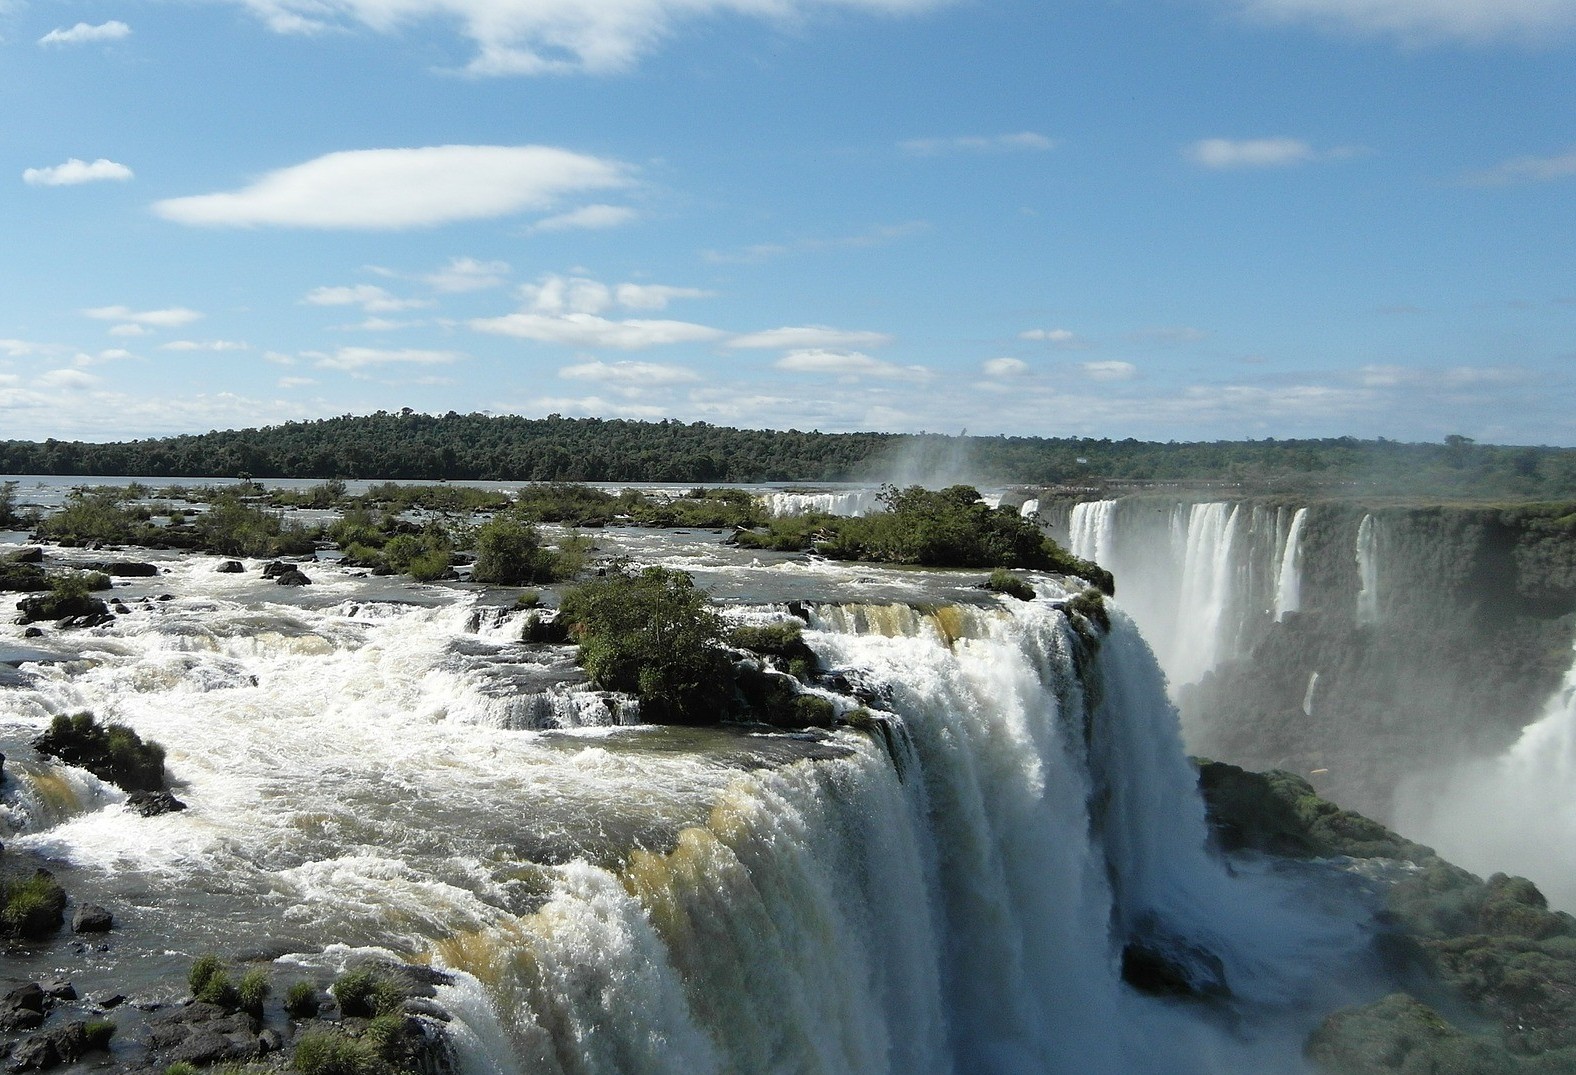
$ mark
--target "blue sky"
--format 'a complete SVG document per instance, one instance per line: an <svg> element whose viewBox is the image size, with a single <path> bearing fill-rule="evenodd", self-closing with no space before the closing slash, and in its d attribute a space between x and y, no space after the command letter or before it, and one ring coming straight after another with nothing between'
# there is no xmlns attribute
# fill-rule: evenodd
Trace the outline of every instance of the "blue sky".
<svg viewBox="0 0 1576 1075"><path fill-rule="evenodd" d="M1354 435L1576 445L1576 0L0 0L0 437L122 439L387 409L685 419L740 426L1196 439Z"/></svg>

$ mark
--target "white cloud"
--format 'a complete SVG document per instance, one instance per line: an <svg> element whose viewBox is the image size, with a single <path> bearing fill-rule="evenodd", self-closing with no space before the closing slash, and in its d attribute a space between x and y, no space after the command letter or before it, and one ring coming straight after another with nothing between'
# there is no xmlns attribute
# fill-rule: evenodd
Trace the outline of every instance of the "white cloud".
<svg viewBox="0 0 1576 1075"><path fill-rule="evenodd" d="M126 349L114 348L100 351L95 354L79 353L73 357L72 364L78 368L83 368L136 357Z"/></svg>
<svg viewBox="0 0 1576 1075"><path fill-rule="evenodd" d="M339 306L360 305L367 313L388 313L431 305L424 300L396 298L384 289L375 285L362 284L343 286L326 286L315 288L304 297L303 301L311 305L324 306Z"/></svg>
<svg viewBox="0 0 1576 1075"><path fill-rule="evenodd" d="M692 370L678 366L641 362L623 361L610 364L599 361L593 361L564 367L559 370L559 376L564 378L596 381L635 386L657 386L699 381L699 376Z"/></svg>
<svg viewBox="0 0 1576 1075"><path fill-rule="evenodd" d="M432 147L341 151L272 172L239 191L169 199L155 203L154 210L167 219L189 225L222 226L270 225L327 229L403 229L506 216L527 210L549 209L562 197L586 191L628 186L631 181L628 167L622 163L546 146L444 145Z"/></svg>
<svg viewBox="0 0 1576 1075"><path fill-rule="evenodd" d="M124 337L138 337L149 334L150 330L141 324L133 323L124 323L113 326L108 330L109 334Z"/></svg>
<svg viewBox="0 0 1576 1075"><path fill-rule="evenodd" d="M709 262L727 264L750 264L791 255L882 246L906 237L928 231L931 225L923 221L912 221L902 224L881 226L859 234L827 238L805 238L786 243L772 243L756 244L737 251L706 250L702 255Z"/></svg>
<svg viewBox="0 0 1576 1075"><path fill-rule="evenodd" d="M297 363L297 359L293 356L275 351L266 351L263 355L264 360L277 365L292 366Z"/></svg>
<svg viewBox="0 0 1576 1075"><path fill-rule="evenodd" d="M985 361L982 365L983 372L988 376L994 378L1008 378L1021 376L1028 372L1029 368L1028 364L1016 358L1010 357L999 357Z"/></svg>
<svg viewBox="0 0 1576 1075"><path fill-rule="evenodd" d="M223 340L196 341L190 340L176 340L160 345L161 350L184 352L226 352L250 350L249 345L243 342Z"/></svg>
<svg viewBox="0 0 1576 1075"><path fill-rule="evenodd" d="M1132 380L1137 376L1137 367L1128 362L1110 360L1083 363L1081 368L1086 376L1093 380L1105 382Z"/></svg>
<svg viewBox="0 0 1576 1075"><path fill-rule="evenodd" d="M1563 153L1550 156L1524 156L1511 159L1485 171L1470 174L1465 179L1470 185L1493 186L1530 182L1548 182L1576 177L1576 147Z"/></svg>
<svg viewBox="0 0 1576 1075"><path fill-rule="evenodd" d="M728 346L735 348L786 349L812 350L825 349L844 349L882 346L892 342L892 337L878 332L842 330L826 326L791 326L738 335L728 341Z"/></svg>
<svg viewBox="0 0 1576 1075"><path fill-rule="evenodd" d="M179 327L201 319L204 315L191 309L180 307L143 311L135 311L125 306L116 305L86 309L81 312L89 318L163 328Z"/></svg>
<svg viewBox="0 0 1576 1075"><path fill-rule="evenodd" d="M899 366L856 351L839 351L823 349L794 350L774 363L778 369L799 373L831 375L850 380L865 377L923 380L930 378L930 371L920 366Z"/></svg>
<svg viewBox="0 0 1576 1075"><path fill-rule="evenodd" d="M636 350L653 346L714 340L724 335L721 330L693 323L667 320L633 320L613 321L593 314L576 312L560 314L519 313L493 318L471 320L469 324L474 330L542 342L582 347Z"/></svg>
<svg viewBox="0 0 1576 1075"><path fill-rule="evenodd" d="M1042 134L1030 131L992 136L968 136L945 138L924 138L907 140L899 143L900 148L907 153L920 156L932 156L950 153L965 153L1027 151L1047 151L1055 147L1056 142Z"/></svg>
<svg viewBox="0 0 1576 1075"><path fill-rule="evenodd" d="M468 257L453 257L443 269L421 278L429 285L439 292L454 293L471 292L502 286L510 269L508 263L501 261L483 261Z"/></svg>
<svg viewBox="0 0 1576 1075"><path fill-rule="evenodd" d="M708 15L741 15L791 21L819 8L838 7L896 15L927 10L948 0L550 0L239 0L279 32L312 33L339 24L358 22L385 34L425 20L456 21L478 49L467 70L477 75L537 75L575 73L609 74L627 70L669 36L680 21Z"/></svg>
<svg viewBox="0 0 1576 1075"><path fill-rule="evenodd" d="M35 186L56 186L75 185L98 181L125 181L134 178L134 172L127 166L102 158L97 159L90 163L72 157L62 164L50 167L25 169L22 174L23 182Z"/></svg>
<svg viewBox="0 0 1576 1075"><path fill-rule="evenodd" d="M1018 339L1034 342L1045 342L1059 347L1072 349L1089 347L1089 344L1075 333L1066 329L1059 328L1055 329L1031 329L1018 333Z"/></svg>
<svg viewBox="0 0 1576 1075"><path fill-rule="evenodd" d="M637 218L638 214L633 208L604 204L593 204L548 217L537 222L528 229L533 233L547 233L571 230L604 230L620 226Z"/></svg>
<svg viewBox="0 0 1576 1075"><path fill-rule="evenodd" d="M694 299L714 297L716 292L693 288L662 285L649 285L630 283L622 283L615 288L615 298L619 305L632 309L659 310L666 308L670 301L677 299Z"/></svg>
<svg viewBox="0 0 1576 1075"><path fill-rule="evenodd" d="M62 349L56 345L39 343L20 339L0 339L0 353L9 358L15 358L39 356L57 352Z"/></svg>
<svg viewBox="0 0 1576 1075"><path fill-rule="evenodd" d="M79 22L67 29L57 28L40 38L38 44L42 46L78 44L123 39L131 34L131 29L126 23L112 20L101 24L95 25Z"/></svg>
<svg viewBox="0 0 1576 1075"><path fill-rule="evenodd" d="M1289 137L1232 140L1224 138L1209 138L1197 141L1184 148L1184 155L1195 164L1210 169L1221 170L1249 168L1283 167L1310 162L1317 158L1317 154L1307 142Z"/></svg>
<svg viewBox="0 0 1576 1075"><path fill-rule="evenodd" d="M427 323L422 320L398 320L374 316L370 316L357 323L331 326L334 330L347 331L358 331L385 332L402 330L421 326Z"/></svg>
<svg viewBox="0 0 1576 1075"><path fill-rule="evenodd" d="M612 289L598 281L583 277L565 277L550 273L534 283L521 285L520 295L533 312L548 314L581 313L599 313L608 309L614 302Z"/></svg>
<svg viewBox="0 0 1576 1075"><path fill-rule="evenodd" d="M34 379L33 384L36 388L51 389L63 389L78 391L90 388L99 383L99 378L78 369L64 368L47 371Z"/></svg>
<svg viewBox="0 0 1576 1075"><path fill-rule="evenodd" d="M303 357L312 359L319 368L353 372L371 366L390 364L449 364L462 360L465 356L458 352L408 349L404 350L384 350L360 347L343 347L332 353L314 352L304 352Z"/></svg>
<svg viewBox="0 0 1576 1075"><path fill-rule="evenodd" d="M283 377L278 380L277 385L279 388L288 390L294 388L312 385L318 383L315 379L303 377Z"/></svg>
<svg viewBox="0 0 1576 1075"><path fill-rule="evenodd" d="M1131 339L1142 342L1165 344L1182 344L1200 342L1208 338L1208 333L1193 326L1178 325L1174 326L1159 326L1144 328L1130 334Z"/></svg>
<svg viewBox="0 0 1576 1075"><path fill-rule="evenodd" d="M1576 28L1576 7L1567 0L1232 0L1232 4L1254 18L1278 22L1304 22L1338 31L1392 37L1413 45L1451 40L1478 42L1505 40L1541 45L1551 36L1562 36Z"/></svg>

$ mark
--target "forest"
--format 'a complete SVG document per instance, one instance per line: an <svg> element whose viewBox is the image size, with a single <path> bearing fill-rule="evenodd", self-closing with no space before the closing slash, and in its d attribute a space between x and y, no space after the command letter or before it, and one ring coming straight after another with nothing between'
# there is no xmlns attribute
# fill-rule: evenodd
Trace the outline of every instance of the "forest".
<svg viewBox="0 0 1576 1075"><path fill-rule="evenodd" d="M0 474L347 479L615 482L781 482L965 480L980 484L1066 485L1084 488L1165 483L1223 484L1250 491L1513 499L1566 499L1576 495L1576 448L1481 445L1454 434L1435 444L1351 438L1156 443L1129 439L743 430L695 422L458 414L430 415L408 409L254 428L111 443L0 440Z"/></svg>

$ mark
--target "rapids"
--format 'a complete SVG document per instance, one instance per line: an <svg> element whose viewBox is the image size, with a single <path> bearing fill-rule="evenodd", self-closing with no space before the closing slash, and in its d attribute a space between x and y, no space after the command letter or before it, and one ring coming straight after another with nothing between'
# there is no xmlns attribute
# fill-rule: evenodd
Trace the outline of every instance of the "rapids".
<svg viewBox="0 0 1576 1075"><path fill-rule="evenodd" d="M598 540L645 561L687 566L743 620L773 620L794 588L812 599L806 640L886 726L887 735L623 726L632 710L583 686L568 647L521 645L519 612L490 604L480 587L391 584L320 562L310 589L282 590L248 573L219 575L210 556L165 557L159 577L116 585L131 610L107 627L23 641L17 626L0 627L16 673L0 691L0 746L9 758L0 814L8 844L46 858L76 897L116 909L115 943L74 972L79 983L172 998L192 956L210 950L310 962L369 947L453 969L459 982L443 990L468 1072L1185 1073L1302 1072L1301 1038L1365 971L1367 896L1329 874L1245 863L1231 871L1208 851L1204 814L1159 667L1124 613L1096 648L1080 640L1058 581L1039 576L1033 603L983 596L968 573L896 571L745 556L696 534L685 544L611 532ZM86 709L164 744L185 812L146 820L125 807L121 792L26 746L52 715ZM1225 983L1230 999L1185 1002L1142 995L1121 980L1122 949L1131 942L1169 955L1201 988ZM821 688L840 711L862 702Z"/></svg>

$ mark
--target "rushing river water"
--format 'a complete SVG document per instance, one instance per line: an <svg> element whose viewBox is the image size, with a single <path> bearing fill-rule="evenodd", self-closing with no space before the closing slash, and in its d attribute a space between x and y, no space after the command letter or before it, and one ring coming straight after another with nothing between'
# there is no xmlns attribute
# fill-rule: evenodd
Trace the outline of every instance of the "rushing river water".
<svg viewBox="0 0 1576 1075"><path fill-rule="evenodd" d="M602 553L686 568L741 621L783 619L788 600L807 603L806 641L889 725L889 735L620 726L615 706L579 682L571 647L523 645L512 591L367 578L330 562L306 566L314 585L290 591L247 572L221 575L212 556L159 554L160 576L116 583L127 612L105 627L25 639L19 626L0 625L0 747L10 776L0 801L7 845L45 857L76 897L115 909L113 944L75 957L78 988L174 998L192 956L206 951L323 963L368 947L455 970L457 984L442 989L468 1072L1181 1073L1303 1072L1299 1043L1323 1011L1364 993L1367 897L1325 873L1223 863L1207 851L1204 813L1156 661L1123 615L1095 651L1078 641L1059 580L1037 576L1033 603L982 594L979 573L887 570L741 552L711 533L598 532ZM143 819L113 786L35 755L27 743L55 715L87 709L163 744L184 812ZM1120 980L1121 951L1132 942L1167 954L1205 987L1223 977L1230 999L1185 1002L1143 996ZM16 952L17 974L41 975L57 956ZM820 686L840 711L860 703Z"/></svg>

